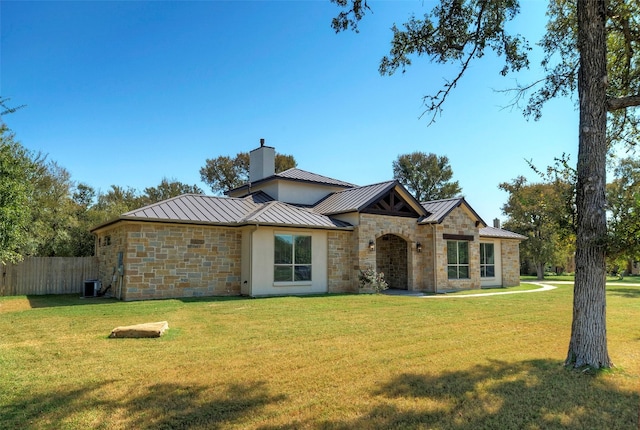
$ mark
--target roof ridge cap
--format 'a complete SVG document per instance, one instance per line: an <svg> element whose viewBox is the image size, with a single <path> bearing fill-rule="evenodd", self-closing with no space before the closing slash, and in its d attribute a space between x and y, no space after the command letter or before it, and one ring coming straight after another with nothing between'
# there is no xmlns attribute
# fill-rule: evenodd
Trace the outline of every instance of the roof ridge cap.
<svg viewBox="0 0 640 430"><path fill-rule="evenodd" d="M356 186L342 190L334 192L330 194L329 195L337 194L355 190L360 189L376 186L384 184L396 183L400 183L398 181L394 179L395 180L384 181L376 183L359 186Z"/></svg>
<svg viewBox="0 0 640 430"><path fill-rule="evenodd" d="M460 197L455 197L443 199L439 199L433 200L423 201L419 203L423 204L430 203L445 202L443 201L465 200L463 195Z"/></svg>
<svg viewBox="0 0 640 430"><path fill-rule="evenodd" d="M338 179L321 174L317 173L307 170L296 167L292 167L284 171L274 174L277 178L280 174L293 170L295 170L313 175L327 179L335 182L339 182L357 187L358 186L354 184L340 179ZM286 177L285 177L287 179L291 179Z"/></svg>
<svg viewBox="0 0 640 430"><path fill-rule="evenodd" d="M276 200L264 203L256 203L259 207L254 210L241 219L241 221L249 221L251 218L256 216L262 213L267 210L269 206L274 205L272 204L277 203L277 201L274 201Z"/></svg>

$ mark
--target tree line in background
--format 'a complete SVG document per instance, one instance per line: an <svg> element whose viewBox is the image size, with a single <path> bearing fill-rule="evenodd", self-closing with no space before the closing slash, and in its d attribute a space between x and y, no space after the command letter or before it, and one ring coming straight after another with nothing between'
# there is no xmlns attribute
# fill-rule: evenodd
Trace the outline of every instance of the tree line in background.
<svg viewBox="0 0 640 430"><path fill-rule="evenodd" d="M15 140L15 135L5 125L0 123L0 263L15 262L26 256L92 256L94 251L94 239L89 229L131 210L185 193L204 193L199 187L164 178L158 186L145 188L142 192L129 188L113 185L105 192L97 191L88 184L74 182L66 169L39 153L31 152Z"/></svg>
<svg viewBox="0 0 640 430"><path fill-rule="evenodd" d="M529 272L530 265L534 268L538 279L543 279L547 270L558 272L573 272L577 228L576 187L577 181L575 168L570 165L568 156L563 155L554 165L548 167L544 173L530 164L540 177L540 181L531 183L521 176L498 186L509 194L507 202L502 209L508 220L504 223L504 228L525 235L528 239L521 243L520 250L524 273ZM606 250L607 273L621 276L632 272L632 265L640 259L640 174L640 159L629 156L610 160L613 178L606 186L607 237L603 244Z"/></svg>

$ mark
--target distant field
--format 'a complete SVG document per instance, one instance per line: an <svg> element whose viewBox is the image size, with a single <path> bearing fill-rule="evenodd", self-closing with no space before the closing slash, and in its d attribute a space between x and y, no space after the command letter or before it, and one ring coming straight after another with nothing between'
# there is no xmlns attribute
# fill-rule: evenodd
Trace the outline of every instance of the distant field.
<svg viewBox="0 0 640 430"><path fill-rule="evenodd" d="M340 295L254 299L243 298L146 301L125 303L107 299L83 299L73 296L0 297L0 427L10 429L380 429L638 429L640 357L638 326L640 319L640 286L608 286L608 332L611 357L618 368L594 375L563 369L571 325L572 286L560 284L557 289L543 292L440 300L380 295ZM160 339L107 339L109 333L115 326L168 320L169 333Z"/></svg>

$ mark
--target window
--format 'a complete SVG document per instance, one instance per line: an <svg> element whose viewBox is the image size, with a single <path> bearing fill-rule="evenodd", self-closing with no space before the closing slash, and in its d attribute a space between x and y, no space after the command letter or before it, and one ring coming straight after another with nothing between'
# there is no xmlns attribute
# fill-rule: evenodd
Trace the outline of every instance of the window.
<svg viewBox="0 0 640 430"><path fill-rule="evenodd" d="M447 241L447 249L448 279L469 279L469 245L467 241Z"/></svg>
<svg viewBox="0 0 640 430"><path fill-rule="evenodd" d="M480 243L480 275L482 278L491 277L495 277L495 267L494 248L494 244L490 243Z"/></svg>
<svg viewBox="0 0 640 430"><path fill-rule="evenodd" d="M311 236L279 234L275 234L274 259L274 282L290 282L311 281L312 268L311 251Z"/></svg>

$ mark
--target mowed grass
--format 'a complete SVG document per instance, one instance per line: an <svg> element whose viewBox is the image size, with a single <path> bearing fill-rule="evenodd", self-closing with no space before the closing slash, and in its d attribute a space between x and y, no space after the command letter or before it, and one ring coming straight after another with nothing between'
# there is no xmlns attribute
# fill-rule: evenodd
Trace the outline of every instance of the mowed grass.
<svg viewBox="0 0 640 430"><path fill-rule="evenodd" d="M617 367L612 371L593 374L563 369L571 324L572 286L562 286L546 292L481 297L423 298L376 295L336 295L299 298L169 300L125 303L104 299L84 299L68 296L0 298L0 427L10 429L188 429L504 429L638 429L640 354L640 286L608 287L608 332L610 353ZM107 339L109 333L115 326L168 320L169 332L160 339Z"/></svg>

